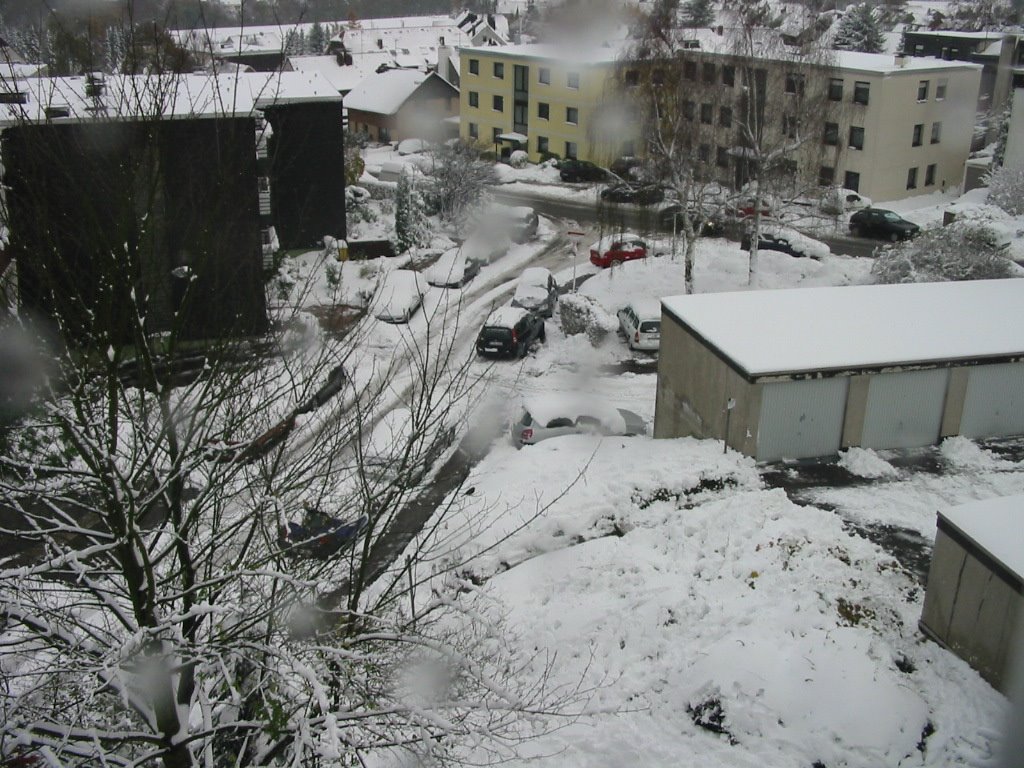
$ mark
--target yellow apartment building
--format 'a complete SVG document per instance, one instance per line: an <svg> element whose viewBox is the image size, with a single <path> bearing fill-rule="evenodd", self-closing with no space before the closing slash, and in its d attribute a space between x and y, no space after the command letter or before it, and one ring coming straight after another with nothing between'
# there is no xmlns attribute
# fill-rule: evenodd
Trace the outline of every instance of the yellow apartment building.
<svg viewBox="0 0 1024 768"><path fill-rule="evenodd" d="M574 53L551 45L527 44L501 47L469 47L460 49L460 136L465 140L505 156L515 149L527 150L531 161L538 162L549 155L587 160L605 165L621 155L638 152L635 120L608 120L608 105L622 99L615 76L619 52L616 47L601 47Z"/></svg>
<svg viewBox="0 0 1024 768"><path fill-rule="evenodd" d="M800 88L827 94L828 108L814 119L821 124L800 126L805 151L794 153L803 177L817 178L822 185L848 187L877 201L900 199L960 185L969 153L982 67L969 62L835 51L835 60L827 67L813 67L806 85L793 63L780 58L759 59L753 66L766 72L767 102L780 105L793 95L787 92L794 79L801 78ZM630 107L630 66L620 58L621 47L602 47L570 53L549 45L461 48L460 137L506 157L514 149L525 149L531 161L538 162L551 154L607 164L621 155L644 155L638 109ZM747 170L738 167L744 152L738 122L746 62L715 48L722 40L712 33L709 39L696 39L682 55L684 77L692 68L694 83L692 103L684 96L679 106L694 119L695 137L702 121L728 127L714 132L715 146L703 143L705 138L695 138L692 152L726 183L743 184ZM786 131L784 109L777 113L776 131ZM701 94L714 93L714 104L703 104Z"/></svg>

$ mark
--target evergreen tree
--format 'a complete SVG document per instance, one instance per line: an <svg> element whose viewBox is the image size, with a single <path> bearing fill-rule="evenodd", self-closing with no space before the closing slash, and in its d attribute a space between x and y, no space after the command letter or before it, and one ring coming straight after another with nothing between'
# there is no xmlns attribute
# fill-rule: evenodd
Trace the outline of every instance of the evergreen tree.
<svg viewBox="0 0 1024 768"><path fill-rule="evenodd" d="M395 229L393 243L397 254L426 243L429 235L429 228L425 212L425 203L421 194L416 188L411 174L403 173L398 183L395 201Z"/></svg>
<svg viewBox="0 0 1024 768"><path fill-rule="evenodd" d="M689 0L683 5L682 26L691 28L710 27L713 23L715 19L715 11L713 0Z"/></svg>
<svg viewBox="0 0 1024 768"><path fill-rule="evenodd" d="M317 55L324 53L326 45L326 35L323 27L318 20L311 27L307 40L307 45L309 53Z"/></svg>
<svg viewBox="0 0 1024 768"><path fill-rule="evenodd" d="M866 3L857 5L850 7L842 18L833 41L833 47L837 49L873 53L880 53L884 47L884 40L872 7Z"/></svg>

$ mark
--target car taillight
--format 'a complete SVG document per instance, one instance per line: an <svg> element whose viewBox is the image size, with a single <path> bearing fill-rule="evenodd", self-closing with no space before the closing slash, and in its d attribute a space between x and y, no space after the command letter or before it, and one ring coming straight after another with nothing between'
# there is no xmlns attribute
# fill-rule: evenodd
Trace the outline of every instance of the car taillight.
<svg viewBox="0 0 1024 768"><path fill-rule="evenodd" d="M511 334L512 342L513 345L517 344L518 340L517 334L515 330L513 329Z"/></svg>
<svg viewBox="0 0 1024 768"><path fill-rule="evenodd" d="M528 428L521 431L521 440L526 441L532 439L533 435L533 430Z"/></svg>
<svg viewBox="0 0 1024 768"><path fill-rule="evenodd" d="M639 331L636 331L634 337L634 341L639 343L640 339L640 335Z"/></svg>

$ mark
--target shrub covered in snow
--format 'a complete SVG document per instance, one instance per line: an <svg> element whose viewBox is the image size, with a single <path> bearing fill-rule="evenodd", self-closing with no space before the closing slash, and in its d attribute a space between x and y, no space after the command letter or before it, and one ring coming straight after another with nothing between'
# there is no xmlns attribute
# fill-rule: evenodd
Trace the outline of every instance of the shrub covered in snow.
<svg viewBox="0 0 1024 768"><path fill-rule="evenodd" d="M1012 168L1003 166L993 171L989 177L989 190L987 200L1011 215L1024 215L1024 166Z"/></svg>
<svg viewBox="0 0 1024 768"><path fill-rule="evenodd" d="M512 152L509 158L509 165L513 168L520 169L525 168L528 163L528 153L522 150L517 150Z"/></svg>
<svg viewBox="0 0 1024 768"><path fill-rule="evenodd" d="M414 247L425 244L429 241L430 230L425 211L425 203L422 195L416 187L413 177L404 173L399 179L395 201L395 230L393 240L395 251L400 254Z"/></svg>
<svg viewBox="0 0 1024 768"><path fill-rule="evenodd" d="M1016 277L1020 276L1020 269L1009 259L997 233L990 224L973 221L960 221L941 228L923 232L919 237L885 250L877 259L872 269L872 275L876 283L903 283L990 279Z"/></svg>
<svg viewBox="0 0 1024 768"><path fill-rule="evenodd" d="M561 326L564 333L568 336L582 334L586 334L592 345L596 346L610 333L614 333L618 326L617 319L604 310L593 298L579 294L570 294L560 298L558 306Z"/></svg>

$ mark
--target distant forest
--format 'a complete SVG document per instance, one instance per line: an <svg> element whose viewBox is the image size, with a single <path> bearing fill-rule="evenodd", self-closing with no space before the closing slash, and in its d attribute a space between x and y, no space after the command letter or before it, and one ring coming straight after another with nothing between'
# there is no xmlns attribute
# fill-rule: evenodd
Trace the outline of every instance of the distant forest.
<svg viewBox="0 0 1024 768"><path fill-rule="evenodd" d="M0 28L5 30L46 27L55 23L65 25L86 23L92 26L123 23L129 19L135 24L154 22L164 28L193 28L281 23L341 21L351 19L448 13L454 8L493 12L494 0L472 0L465 2L446 0L247 0L239 6L229 6L202 0L3 0L0 4Z"/></svg>

